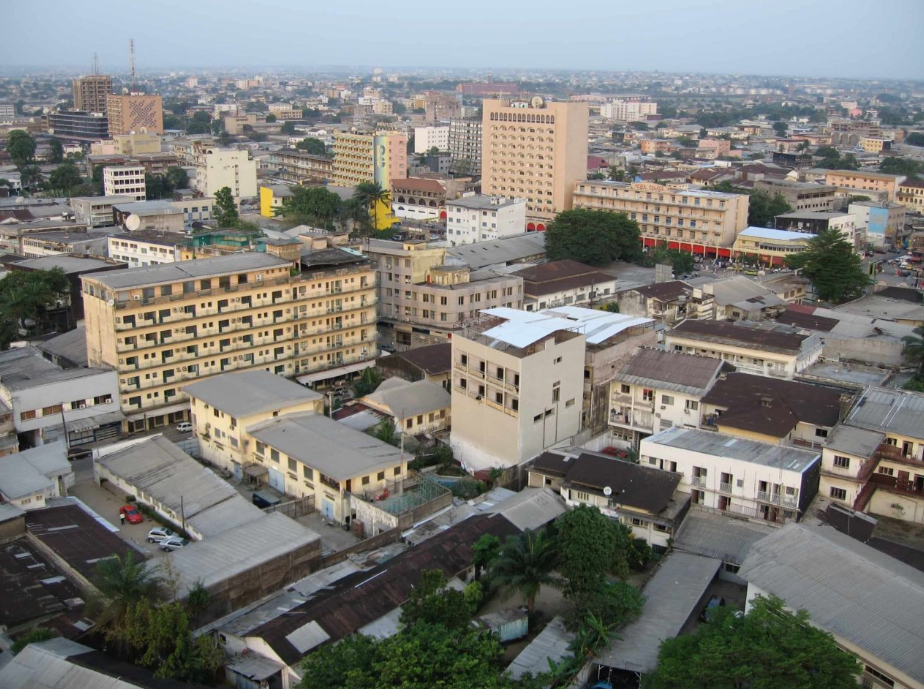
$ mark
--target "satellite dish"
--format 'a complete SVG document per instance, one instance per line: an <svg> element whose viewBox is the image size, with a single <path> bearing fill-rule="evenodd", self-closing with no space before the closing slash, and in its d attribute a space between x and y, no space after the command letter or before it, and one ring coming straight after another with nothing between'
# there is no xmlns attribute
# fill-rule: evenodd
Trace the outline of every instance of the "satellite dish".
<svg viewBox="0 0 924 689"><path fill-rule="evenodd" d="M540 108L543 106L544 102L541 96L535 96L531 99L530 103L533 108Z"/></svg>
<svg viewBox="0 0 924 689"><path fill-rule="evenodd" d="M107 301L107 305L111 307L114 306L115 302L114 299L110 299Z"/></svg>
<svg viewBox="0 0 924 689"><path fill-rule="evenodd" d="M139 216L131 213L125 221L125 226L127 230L132 231L136 231L140 229L141 224L141 220Z"/></svg>
<svg viewBox="0 0 924 689"><path fill-rule="evenodd" d="M603 489L603 494L606 496L610 496L612 493L612 488L606 485Z"/></svg>

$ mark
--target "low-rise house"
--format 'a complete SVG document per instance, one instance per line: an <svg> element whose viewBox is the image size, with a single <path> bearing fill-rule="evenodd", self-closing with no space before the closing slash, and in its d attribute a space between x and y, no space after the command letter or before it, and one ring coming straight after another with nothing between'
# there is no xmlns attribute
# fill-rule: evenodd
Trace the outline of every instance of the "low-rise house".
<svg viewBox="0 0 924 689"><path fill-rule="evenodd" d="M111 259L125 263L131 268L166 263L172 263L183 259L183 251L186 247L186 235L179 232L166 232L158 230L140 229L129 233L107 237L108 245L107 254Z"/></svg>
<svg viewBox="0 0 924 689"><path fill-rule="evenodd" d="M25 510L32 510L45 508L47 499L66 496L68 488L74 485L75 478L73 468L67 458L67 446L62 442L57 442L0 457L0 497L3 501Z"/></svg>
<svg viewBox="0 0 924 689"><path fill-rule="evenodd" d="M814 449L821 448L840 420L841 410L851 401L851 396L832 389L802 382L783 380L734 371L721 377L701 400L701 428L775 444L787 444Z"/></svg>
<svg viewBox="0 0 924 689"><path fill-rule="evenodd" d="M720 320L734 321L741 320L758 321L772 319L785 310L787 302L774 291L763 284L743 276L733 276L707 284L702 287L704 293L713 295L715 306L715 319Z"/></svg>
<svg viewBox="0 0 924 689"><path fill-rule="evenodd" d="M667 349L721 359L743 371L790 380L817 361L821 355L823 344L817 334L801 334L786 328L760 328L743 324L720 321L701 321L687 319L666 334L665 343Z"/></svg>
<svg viewBox="0 0 924 689"><path fill-rule="evenodd" d="M420 380L425 380L448 387L451 376L451 343L447 342L417 347L377 359L376 366L388 377L400 377L413 382Z"/></svg>
<svg viewBox="0 0 924 689"><path fill-rule="evenodd" d="M924 576L920 571L830 527L790 524L751 546L739 573L748 583L747 599L750 604L756 596L774 595L782 599L790 610L806 610L811 624L831 633L840 648L857 656L864 667L859 681L865 687L909 689L924 687L924 616Z"/></svg>
<svg viewBox="0 0 924 689"><path fill-rule="evenodd" d="M540 310L559 306L580 305L604 300L616 294L617 278L592 267L572 260L561 260L538 264L513 273L523 279L524 308L528 311Z"/></svg>
<svg viewBox="0 0 924 689"><path fill-rule="evenodd" d="M619 292L617 296L617 302L621 313L652 318L667 326L688 318L714 318L714 297L699 288L695 288L687 283L679 280L672 280L652 284Z"/></svg>
<svg viewBox="0 0 924 689"><path fill-rule="evenodd" d="M691 493L692 504L750 518L782 524L800 519L817 493L821 460L820 452L770 444L708 431L675 427L642 440L640 447L641 462L683 474L678 490Z"/></svg>
<svg viewBox="0 0 924 689"><path fill-rule="evenodd" d="M160 200L156 201L144 201L128 203L113 203L113 221L115 225L131 232L138 230L154 230L163 232L182 233L185 227L185 217L182 210L169 200Z"/></svg>
<svg viewBox="0 0 924 689"><path fill-rule="evenodd" d="M451 403L450 395L443 386L424 380L410 382L397 378L388 378L374 392L359 399L362 404L386 415L392 419L397 432L411 435L426 434L431 435L447 429L450 424Z"/></svg>
<svg viewBox="0 0 924 689"><path fill-rule="evenodd" d="M636 448L641 438L674 426L698 428L700 421L700 401L716 382L724 366L723 361L712 358L649 348L639 348L628 360L610 383L610 403L609 424L611 434L629 441Z"/></svg>
<svg viewBox="0 0 924 689"><path fill-rule="evenodd" d="M528 486L537 488L547 487L560 493L568 506L588 505L597 507L604 514L628 527L635 538L643 538L656 552L665 552L691 504L689 494L676 491L681 479L680 474L597 454L583 452L578 455L548 451L539 456L528 468Z"/></svg>

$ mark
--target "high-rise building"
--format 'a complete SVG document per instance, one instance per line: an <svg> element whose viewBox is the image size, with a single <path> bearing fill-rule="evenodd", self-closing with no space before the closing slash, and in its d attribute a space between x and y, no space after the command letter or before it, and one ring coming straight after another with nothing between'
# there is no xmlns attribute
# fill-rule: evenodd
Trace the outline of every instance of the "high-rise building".
<svg viewBox="0 0 924 689"><path fill-rule="evenodd" d="M141 165L118 165L104 167L103 172L104 192L105 196L130 195L137 201L146 201L145 168Z"/></svg>
<svg viewBox="0 0 924 689"><path fill-rule="evenodd" d="M107 117L101 113L92 113L80 111L64 111L48 114L48 131L60 139L67 141L94 142L107 139L109 134Z"/></svg>
<svg viewBox="0 0 924 689"><path fill-rule="evenodd" d="M375 274L367 259L338 249L313 253L298 269L292 261L270 253L253 252L93 274L82 278L89 365L117 369L122 410L127 414L130 432L186 420L189 404L179 393L183 384L230 370L263 369L285 376L299 375L302 383L341 375L377 356L375 320Z"/></svg>
<svg viewBox="0 0 924 689"><path fill-rule="evenodd" d="M90 75L75 78L72 83L74 109L91 113L107 114L107 97L112 94L112 80L110 76L100 75Z"/></svg>
<svg viewBox="0 0 924 689"><path fill-rule="evenodd" d="M425 104L425 122L433 124L461 117L461 100L458 96L454 94L431 91L426 93Z"/></svg>
<svg viewBox="0 0 924 689"><path fill-rule="evenodd" d="M449 125L429 125L424 127L415 127L414 132L414 152L418 154L427 153L430 149L435 147L440 151L444 151L448 150L449 144Z"/></svg>
<svg viewBox="0 0 924 689"><path fill-rule="evenodd" d="M615 99L611 102L601 106L601 116L607 119L626 122L645 121L649 115L655 115L657 112L657 103L646 101L640 101L636 99Z"/></svg>
<svg viewBox="0 0 924 689"><path fill-rule="evenodd" d="M395 132L382 132L374 134L364 134L345 132L338 132L335 136L333 169L332 173L334 185L352 187L364 182L376 182L386 189L390 189L392 180L407 178L407 134Z"/></svg>
<svg viewBox="0 0 924 689"><path fill-rule="evenodd" d="M162 99L161 95L135 94L109 94L107 98L107 115L109 119L109 132L111 136L129 134L134 131L144 131L148 133L164 134Z"/></svg>
<svg viewBox="0 0 924 689"><path fill-rule="evenodd" d="M482 138L483 124L480 119L454 119L450 121L448 144L451 158L450 170L453 174L480 176L482 165Z"/></svg>
<svg viewBox="0 0 924 689"><path fill-rule="evenodd" d="M535 222L533 229L545 229L545 224L559 212L571 209L575 181L586 179L588 146L588 105L581 102L545 102L538 96L529 101L509 100L484 100L483 108L482 192L489 195L525 198L527 203L527 217Z"/></svg>

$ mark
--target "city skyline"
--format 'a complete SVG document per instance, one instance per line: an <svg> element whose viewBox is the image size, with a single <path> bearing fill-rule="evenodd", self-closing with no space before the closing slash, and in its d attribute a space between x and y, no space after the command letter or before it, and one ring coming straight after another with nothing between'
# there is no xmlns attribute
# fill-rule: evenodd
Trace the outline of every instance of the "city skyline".
<svg viewBox="0 0 924 689"><path fill-rule="evenodd" d="M466 12L448 15L454 35L467 37L466 50L447 50L446 36L429 6L408 2L402 16L366 0L343 7L327 7L322 14L291 0L282 0L264 22L243 25L233 3L185 3L169 0L154 7L125 7L111 0L94 1L95 24L75 33L72 29L85 21L87 2L76 2L49 15L37 6L16 5L5 16L19 26L40 25L57 36L38 56L29 33L7 35L0 49L0 70L47 69L88 70L93 53L98 53L101 73L128 72L127 40L134 37L138 72L179 69L254 68L278 67L312 69L380 67L405 69L620 71L862 79L917 79L924 70L924 54L913 29L924 21L924 4L910 0L887 0L881 4L890 35L886 46L863 40L864 50L849 50L851 42L862 40L860 19L869 8L859 0L802 4L792 0L780 0L770 15L724 0L709 3L669 0L650 7L594 0L578 13L560 11L523 13L518 3L499 8L478 0L466 6ZM850 36L838 45L832 43L837 36ZM410 33L414 41L399 39ZM328 31L340 25L345 31Z"/></svg>

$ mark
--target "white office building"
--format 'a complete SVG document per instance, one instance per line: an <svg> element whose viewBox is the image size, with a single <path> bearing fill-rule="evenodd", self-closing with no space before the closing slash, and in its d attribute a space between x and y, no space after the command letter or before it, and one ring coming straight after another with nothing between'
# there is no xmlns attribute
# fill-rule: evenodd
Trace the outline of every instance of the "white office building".
<svg viewBox="0 0 924 689"><path fill-rule="evenodd" d="M432 125L434 126L415 127L414 132L414 152L418 154L425 153L434 147L441 151L449 151L449 135L450 129L449 125Z"/></svg>
<svg viewBox="0 0 924 689"><path fill-rule="evenodd" d="M454 246L500 239L524 233L526 225L526 203L524 199L514 199L497 196L477 195L469 195L446 203L447 221L447 239Z"/></svg>
<svg viewBox="0 0 924 689"><path fill-rule="evenodd" d="M145 168L141 165L121 165L119 166L108 166L103 169L104 195L108 197L125 195L130 196L136 201L146 201Z"/></svg>

